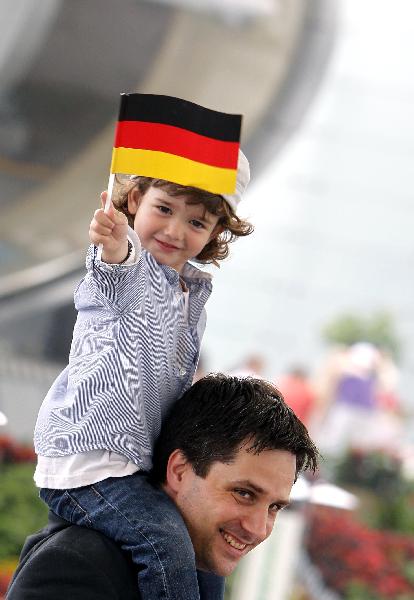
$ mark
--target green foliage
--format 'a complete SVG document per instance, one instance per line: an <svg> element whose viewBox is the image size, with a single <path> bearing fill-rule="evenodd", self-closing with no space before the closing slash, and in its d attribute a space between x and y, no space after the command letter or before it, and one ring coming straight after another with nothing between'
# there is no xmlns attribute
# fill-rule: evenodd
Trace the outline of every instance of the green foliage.
<svg viewBox="0 0 414 600"><path fill-rule="evenodd" d="M351 582L346 591L344 598L346 600L387 600L391 597L388 595L383 595L379 596L377 592L371 592L368 586L362 583L358 582ZM412 600L412 593L407 594L403 593L393 597L393 600Z"/></svg>
<svg viewBox="0 0 414 600"><path fill-rule="evenodd" d="M378 596L371 593L367 585L363 583L359 582L351 582L347 588L345 595L345 600L378 600Z"/></svg>
<svg viewBox="0 0 414 600"><path fill-rule="evenodd" d="M353 449L343 455L341 459L337 461L335 468L335 479L340 484L358 486L362 488L368 489L379 495L383 494L392 495L399 492L404 485L404 481L401 475L401 464L399 460L386 452L376 451L365 451Z"/></svg>
<svg viewBox="0 0 414 600"><path fill-rule="evenodd" d="M326 342L340 344L348 346L358 342L369 342L380 348L387 350L397 359L400 353L400 342L395 331L393 320L390 314L384 311L380 311L366 318L352 314L343 314L336 318L324 328L322 335Z"/></svg>
<svg viewBox="0 0 414 600"><path fill-rule="evenodd" d="M372 520L374 526L379 529L396 531L407 534L414 534L414 514L413 510L414 502L414 491L411 485L411 489L407 486L407 490L401 489L396 496L387 499L383 498L378 502L376 514L374 512Z"/></svg>
<svg viewBox="0 0 414 600"><path fill-rule="evenodd" d="M34 463L22 463L20 464L0 464L0 537L1 541L0 550L0 560L19 555L26 536L43 527L47 520L47 507L38 497L38 492L33 481Z"/></svg>
<svg viewBox="0 0 414 600"><path fill-rule="evenodd" d="M372 501L366 514L361 514L368 525L380 530L389 530L409 534L414 534L414 482L402 476L400 460L384 452L364 452L351 450L337 464L335 468L335 482L341 485L367 491L372 494Z"/></svg>
<svg viewBox="0 0 414 600"><path fill-rule="evenodd" d="M408 581L410 581L414 586L414 566L413 562L409 562L404 565L404 574Z"/></svg>

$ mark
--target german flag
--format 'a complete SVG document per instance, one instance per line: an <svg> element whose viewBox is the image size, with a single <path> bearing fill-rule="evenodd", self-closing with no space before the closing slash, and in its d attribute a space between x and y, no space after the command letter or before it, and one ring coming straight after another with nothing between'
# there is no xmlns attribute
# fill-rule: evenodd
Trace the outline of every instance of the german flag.
<svg viewBox="0 0 414 600"><path fill-rule="evenodd" d="M208 109L183 99L162 95L132 93L134 94L121 94L119 117L116 128L111 167L111 173L133 174L167 180L181 185L197 187L218 194L234 194L236 187L237 167L242 115L229 114Z"/></svg>

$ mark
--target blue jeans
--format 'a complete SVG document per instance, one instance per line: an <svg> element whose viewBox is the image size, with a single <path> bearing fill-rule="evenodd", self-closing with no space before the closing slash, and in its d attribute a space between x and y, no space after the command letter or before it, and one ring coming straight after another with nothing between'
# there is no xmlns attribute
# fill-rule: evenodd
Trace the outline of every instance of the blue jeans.
<svg viewBox="0 0 414 600"><path fill-rule="evenodd" d="M175 504L163 491L152 486L149 482L146 474L139 472L129 476L120 478L109 478L92 485L66 490L41 489L40 496L55 514L72 523L96 529L118 543L123 550L130 553L138 574L138 588L143 600L222 600L224 591L224 579L212 573L196 571L194 550L186 526Z"/></svg>

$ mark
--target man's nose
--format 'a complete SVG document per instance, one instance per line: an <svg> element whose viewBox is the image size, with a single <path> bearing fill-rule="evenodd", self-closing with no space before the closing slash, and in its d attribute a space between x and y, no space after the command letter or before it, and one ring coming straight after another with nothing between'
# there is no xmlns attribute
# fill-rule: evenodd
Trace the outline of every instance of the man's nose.
<svg viewBox="0 0 414 600"><path fill-rule="evenodd" d="M274 518L269 516L269 511L257 508L246 513L242 521L242 527L250 536L254 537L256 543L261 543L269 536L273 528Z"/></svg>

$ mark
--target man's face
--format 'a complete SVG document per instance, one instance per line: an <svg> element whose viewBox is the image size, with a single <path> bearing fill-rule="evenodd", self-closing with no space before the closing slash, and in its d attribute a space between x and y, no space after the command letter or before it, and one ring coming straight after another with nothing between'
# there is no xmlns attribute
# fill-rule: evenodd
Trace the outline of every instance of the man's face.
<svg viewBox="0 0 414 600"><path fill-rule="evenodd" d="M295 479L296 459L291 452L279 450L267 450L255 455L241 448L231 464L214 462L205 478L198 477L179 451L175 451L184 462L180 476L175 483L175 492L174 499L184 518L192 540L196 556L197 567L203 570L212 571L221 576L228 576L234 569L241 558L271 534L278 511L288 504L290 492Z"/></svg>

